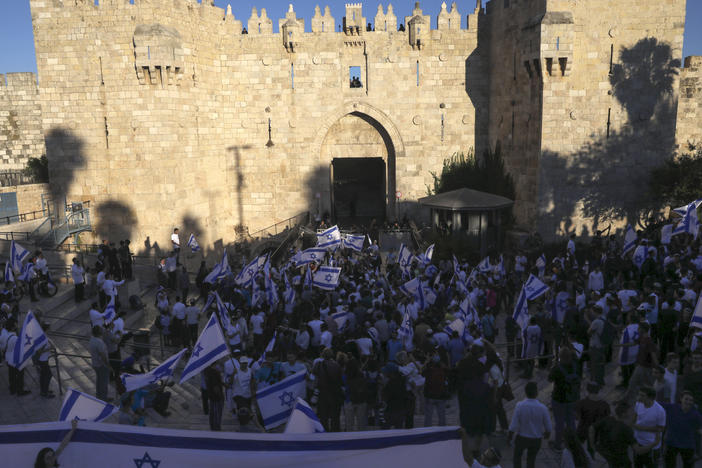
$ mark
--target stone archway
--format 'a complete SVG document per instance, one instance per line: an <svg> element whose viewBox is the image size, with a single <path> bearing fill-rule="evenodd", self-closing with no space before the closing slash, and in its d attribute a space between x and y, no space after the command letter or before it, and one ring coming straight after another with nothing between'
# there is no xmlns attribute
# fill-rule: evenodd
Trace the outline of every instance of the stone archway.
<svg viewBox="0 0 702 468"><path fill-rule="evenodd" d="M385 164L385 178L384 189L386 218L395 219L396 215L395 194L397 185L396 180L396 160L404 156L404 144L396 127L386 114L371 106L361 103L347 103L340 109L327 117L318 132L313 145L313 151L318 155L321 166L329 167L335 158L382 158ZM327 181L326 186L330 191L323 191L322 197L327 197L331 206L331 181Z"/></svg>

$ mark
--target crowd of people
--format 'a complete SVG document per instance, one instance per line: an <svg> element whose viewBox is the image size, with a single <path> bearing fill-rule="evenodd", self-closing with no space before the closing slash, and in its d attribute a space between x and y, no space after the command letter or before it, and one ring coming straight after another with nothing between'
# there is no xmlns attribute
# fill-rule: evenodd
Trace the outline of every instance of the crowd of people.
<svg viewBox="0 0 702 468"><path fill-rule="evenodd" d="M366 244L361 253L347 248L330 249L324 258L301 267L296 266L299 249L294 247L266 272L262 268L250 285L237 284L234 274L212 284L206 281L208 270L204 261L192 285L182 259L177 229L172 238L174 250L158 268L162 286L156 296L154 329L163 335L166 346L191 348L197 340L200 322L212 313L202 308L212 290L217 292L229 312L229 325L223 330L232 354L201 373L202 411L209 415L211 430L221 430L223 416L230 413L243 431L260 431L255 392L302 370L307 370L307 396L326 431L356 431L374 428L413 428L417 419L425 426L446 424L448 411L457 400L467 462L473 466L499 466L500 454L496 449L482 450L488 435L503 435L514 445L513 466L520 468L526 451L526 467L533 467L543 440L562 456L563 466L586 467L598 456L614 467L653 467L662 459L667 468L675 467L679 457L686 468L699 458L702 391L702 327L691 320L702 289L702 245L689 234L677 235L664 244L656 231L639 232L633 249L615 236L576 243L575 235L549 259L539 251L491 252L486 259L472 265L455 257L439 259L417 252L408 265L397 250L381 254L376 242ZM108 376L145 369L139 355L119 353L126 338L119 303L113 320L105 319L126 271L118 255L114 259L100 254L96 270L102 281L99 297L90 312L92 335L89 347L96 372L96 397L108 401ZM144 424L146 400L167 416L168 397L163 385L126 393L115 378L115 397L122 401L121 423ZM532 275L548 288L546 293L528 303L528 320L521 324L513 312L521 288ZM323 265L341 267L340 284L330 291L310 284L308 271ZM504 404L514 399L513 385L522 383L506 377L519 368L527 398L517 403L509 419ZM419 278L421 293L409 293L402 285ZM539 391L547 388L552 383L548 406L539 401ZM7 321L2 336L16 336L16 326ZM277 286L274 294L262 294L271 282ZM606 374L606 365L618 366L618 372ZM275 347L265 349L275 335Z"/></svg>

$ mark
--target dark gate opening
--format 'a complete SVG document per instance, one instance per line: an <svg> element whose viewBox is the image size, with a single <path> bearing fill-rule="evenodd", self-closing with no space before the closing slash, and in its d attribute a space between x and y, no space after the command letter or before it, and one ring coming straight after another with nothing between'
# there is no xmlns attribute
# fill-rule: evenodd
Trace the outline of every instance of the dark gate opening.
<svg viewBox="0 0 702 468"><path fill-rule="evenodd" d="M381 158L333 158L332 163L332 197L333 215L337 223L342 225L359 224L368 224L374 218L378 224L385 220L385 161Z"/></svg>

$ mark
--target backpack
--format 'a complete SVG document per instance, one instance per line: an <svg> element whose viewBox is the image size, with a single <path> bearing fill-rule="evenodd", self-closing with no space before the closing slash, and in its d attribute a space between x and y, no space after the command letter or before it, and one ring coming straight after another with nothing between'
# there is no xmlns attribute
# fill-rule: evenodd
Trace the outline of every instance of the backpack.
<svg viewBox="0 0 702 468"><path fill-rule="evenodd" d="M599 338L601 343L605 346L609 346L613 344L616 334L616 329L609 321L602 318L597 319L603 321L603 326L602 331Z"/></svg>
<svg viewBox="0 0 702 468"><path fill-rule="evenodd" d="M424 397L432 399L448 399L450 396L449 377L447 372L443 367L437 366L430 366L425 371L425 377L426 379L424 389Z"/></svg>

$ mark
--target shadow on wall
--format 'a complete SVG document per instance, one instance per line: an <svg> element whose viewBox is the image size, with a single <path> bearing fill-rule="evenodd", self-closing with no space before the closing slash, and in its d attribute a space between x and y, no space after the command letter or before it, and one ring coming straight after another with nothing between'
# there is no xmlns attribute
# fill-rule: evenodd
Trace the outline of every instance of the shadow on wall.
<svg viewBox="0 0 702 468"><path fill-rule="evenodd" d="M330 166L326 165L319 165L307 175L303 184L305 188L304 197L307 203L307 208L313 221L316 219L331 218L331 190L330 186L331 180Z"/></svg>
<svg viewBox="0 0 702 468"><path fill-rule="evenodd" d="M45 138L47 160L49 164L50 180L50 192L53 202L53 208L61 220L65 215L64 202L84 200L66 200L70 188L75 179L76 171L84 167L86 163L86 158L84 154L84 141L69 130L64 128L52 128Z"/></svg>
<svg viewBox="0 0 702 468"><path fill-rule="evenodd" d="M118 244L119 241L124 240L131 239L134 231L138 223L137 217L132 207L121 201L115 200L107 200L96 205L95 212L97 221L94 230L96 236L100 242L105 239Z"/></svg>
<svg viewBox="0 0 702 468"><path fill-rule="evenodd" d="M540 198L540 227L542 232L565 235L576 231L571 219L581 214L592 219L592 231L604 229L613 221L623 221L634 224L645 218L656 205L649 195L648 184L651 170L675 152L675 121L677 101L673 93L673 85L680 61L673 59L671 47L652 38L648 38L638 42L634 47L621 49L619 62L613 69L610 79L614 96L626 111L629 120L617 130L591 136L591 141L572 154L567 154L544 151L541 157L540 178L541 193Z"/></svg>

